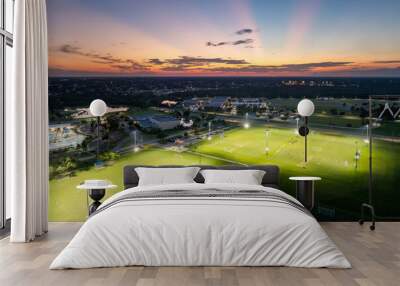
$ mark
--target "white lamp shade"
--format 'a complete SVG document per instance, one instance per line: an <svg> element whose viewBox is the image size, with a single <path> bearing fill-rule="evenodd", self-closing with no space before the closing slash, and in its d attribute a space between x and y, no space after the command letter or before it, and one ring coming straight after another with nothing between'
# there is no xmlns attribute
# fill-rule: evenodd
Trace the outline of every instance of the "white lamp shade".
<svg viewBox="0 0 400 286"><path fill-rule="evenodd" d="M102 116L106 113L107 109L107 105L106 104L103 100L97 99L93 101L92 101L89 108L90 109L90 113L94 116L98 117Z"/></svg>
<svg viewBox="0 0 400 286"><path fill-rule="evenodd" d="M298 103L297 110L300 115L304 117L306 117L310 116L314 113L315 107L312 101L308 99L303 99Z"/></svg>

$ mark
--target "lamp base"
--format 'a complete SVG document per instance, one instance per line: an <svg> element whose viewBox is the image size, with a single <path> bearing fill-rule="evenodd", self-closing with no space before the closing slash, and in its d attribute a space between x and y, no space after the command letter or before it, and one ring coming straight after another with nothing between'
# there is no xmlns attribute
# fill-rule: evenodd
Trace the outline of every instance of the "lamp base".
<svg viewBox="0 0 400 286"><path fill-rule="evenodd" d="M364 209L366 208L370 210L371 212L371 221L370 230L375 230L375 211L373 206L369 204L365 203L364 202L361 206L361 219L359 221L360 226L361 224L362 226L365 221L364 218Z"/></svg>
<svg viewBox="0 0 400 286"><path fill-rule="evenodd" d="M104 197L106 189L91 189L87 191L89 196L93 201L93 202L89 207L89 216L94 212L97 210L97 209L101 204L100 200Z"/></svg>

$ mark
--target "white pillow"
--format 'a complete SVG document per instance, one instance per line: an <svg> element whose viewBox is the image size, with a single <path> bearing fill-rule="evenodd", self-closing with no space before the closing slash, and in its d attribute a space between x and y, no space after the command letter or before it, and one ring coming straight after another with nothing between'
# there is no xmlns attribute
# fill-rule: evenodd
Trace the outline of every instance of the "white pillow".
<svg viewBox="0 0 400 286"><path fill-rule="evenodd" d="M138 175L139 179L138 186L159 185L172 184L176 184L195 183L194 179L198 173L200 169L199 167L192 167L170 168L156 168L138 167L134 169Z"/></svg>
<svg viewBox="0 0 400 286"><path fill-rule="evenodd" d="M261 170L217 170L209 169L207 170L203 170L199 173L201 173L205 180L205 184L215 183L240 184L257 185L261 185L264 176L266 172Z"/></svg>

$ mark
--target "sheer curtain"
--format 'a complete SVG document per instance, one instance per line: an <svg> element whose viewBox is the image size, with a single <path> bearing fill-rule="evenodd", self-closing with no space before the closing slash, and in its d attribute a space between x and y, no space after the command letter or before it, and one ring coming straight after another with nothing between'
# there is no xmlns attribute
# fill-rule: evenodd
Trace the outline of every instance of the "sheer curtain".
<svg viewBox="0 0 400 286"><path fill-rule="evenodd" d="M11 188L11 197L12 201L11 212L11 233L10 242L27 242L32 240L46 232L48 227L48 134L48 72L46 4L45 0L17 0L15 4L15 25L14 54L15 58L14 79L14 94L8 99L10 108L6 115L8 143L6 147L7 152L6 163L8 170L6 181L7 187Z"/></svg>

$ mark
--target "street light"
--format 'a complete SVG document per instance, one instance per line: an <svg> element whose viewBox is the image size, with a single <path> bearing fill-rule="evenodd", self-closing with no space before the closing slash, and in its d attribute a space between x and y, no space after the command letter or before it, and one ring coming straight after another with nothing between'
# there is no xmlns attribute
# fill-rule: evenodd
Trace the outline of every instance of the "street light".
<svg viewBox="0 0 400 286"><path fill-rule="evenodd" d="M90 112L93 116L97 117L97 144L96 159L98 162L99 158L100 130L100 117L104 115L107 111L107 107L106 103L102 100L101 99L97 99L92 101L89 107Z"/></svg>
<svg viewBox="0 0 400 286"><path fill-rule="evenodd" d="M304 144L305 142L305 162L307 162L307 135L309 134L308 121L308 117L309 117L314 113L315 109L315 107L312 101L308 99L303 99L298 103L297 110L300 115L304 118L304 125L299 128L298 130L300 135L304 137L305 139Z"/></svg>

